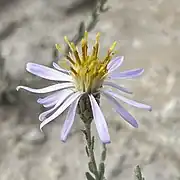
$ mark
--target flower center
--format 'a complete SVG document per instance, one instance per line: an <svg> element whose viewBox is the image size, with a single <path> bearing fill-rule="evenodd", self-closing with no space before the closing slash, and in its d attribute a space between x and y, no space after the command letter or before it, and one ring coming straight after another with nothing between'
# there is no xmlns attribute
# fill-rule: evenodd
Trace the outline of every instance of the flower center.
<svg viewBox="0 0 180 180"><path fill-rule="evenodd" d="M67 55L66 54L66 58L70 63L70 68L71 74L74 80L76 88L80 91L86 92L88 93L92 93L96 91L101 87L104 80L108 72L107 66L108 64L111 60L113 55L115 54L114 49L116 45L115 41L110 48L108 50L107 54L105 58L101 59L98 57L100 44L99 43L100 34L99 32L96 36L96 41L94 45L90 54L89 55L87 51L88 49L88 42L87 37L88 39L88 34L86 31L85 34L82 40L81 41L81 55L79 52L77 47L65 37L65 41L69 46L72 52ZM58 48L56 44L57 50Z"/></svg>

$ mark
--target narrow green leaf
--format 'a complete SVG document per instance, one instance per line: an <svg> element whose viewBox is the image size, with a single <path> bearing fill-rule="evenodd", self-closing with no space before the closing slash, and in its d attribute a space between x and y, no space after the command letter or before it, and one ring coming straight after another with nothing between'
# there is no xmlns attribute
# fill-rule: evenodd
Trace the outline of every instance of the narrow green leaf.
<svg viewBox="0 0 180 180"><path fill-rule="evenodd" d="M103 162L99 164L99 172L100 180L103 179L105 171L105 164Z"/></svg>
<svg viewBox="0 0 180 180"><path fill-rule="evenodd" d="M101 161L104 162L106 158L106 153L107 151L106 146L107 145L103 144L103 150L101 154Z"/></svg>
<svg viewBox="0 0 180 180"><path fill-rule="evenodd" d="M85 136L86 140L88 139L86 130L81 130L82 132Z"/></svg>
<svg viewBox="0 0 180 180"><path fill-rule="evenodd" d="M88 148L89 147L85 146L86 153L89 158L89 153Z"/></svg>
<svg viewBox="0 0 180 180"><path fill-rule="evenodd" d="M104 162L106 158L106 151L104 150L101 155L101 160Z"/></svg>
<svg viewBox="0 0 180 180"><path fill-rule="evenodd" d="M92 150L94 150L94 146L95 138L96 137L92 136L92 143L91 145L92 147L91 146Z"/></svg>
<svg viewBox="0 0 180 180"><path fill-rule="evenodd" d="M95 180L95 178L88 172L85 173L87 180Z"/></svg>
<svg viewBox="0 0 180 180"><path fill-rule="evenodd" d="M135 169L135 179L138 180L145 180L145 179L142 175L141 170L139 165L137 165Z"/></svg>
<svg viewBox="0 0 180 180"><path fill-rule="evenodd" d="M92 162L89 162L88 165L88 167L91 173L92 172L94 175L95 170Z"/></svg>

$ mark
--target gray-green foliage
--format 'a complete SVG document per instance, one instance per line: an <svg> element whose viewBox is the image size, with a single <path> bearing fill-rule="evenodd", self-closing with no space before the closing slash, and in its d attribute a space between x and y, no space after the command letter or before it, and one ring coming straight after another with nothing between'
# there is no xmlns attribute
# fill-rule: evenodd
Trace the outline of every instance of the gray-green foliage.
<svg viewBox="0 0 180 180"><path fill-rule="evenodd" d="M134 173L135 171L135 180L145 180L145 179L142 175L141 169L139 165L138 164L135 168Z"/></svg>

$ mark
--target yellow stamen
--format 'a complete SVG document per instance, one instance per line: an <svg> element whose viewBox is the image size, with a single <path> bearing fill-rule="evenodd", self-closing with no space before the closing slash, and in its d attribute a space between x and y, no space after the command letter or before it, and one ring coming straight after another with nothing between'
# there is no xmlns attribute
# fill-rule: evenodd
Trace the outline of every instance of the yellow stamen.
<svg viewBox="0 0 180 180"><path fill-rule="evenodd" d="M114 42L110 48L111 53L115 48L117 44L117 42Z"/></svg>
<svg viewBox="0 0 180 180"><path fill-rule="evenodd" d="M88 32L86 30L84 34L84 38L87 42L88 38Z"/></svg>
<svg viewBox="0 0 180 180"><path fill-rule="evenodd" d="M108 73L107 66L115 52L114 50L117 43L115 42L112 44L107 53L106 57L102 59L100 57L99 59L99 54L100 42L99 44L100 37L100 33L97 34L95 43L94 43L92 52L89 55L87 51L88 49L88 34L86 31L81 41L81 55L78 50L78 49L73 42L70 42L66 36L64 38L71 50L71 54L70 52L69 55L66 55L67 60L71 63L70 68L70 70L72 74L74 80L75 86L78 90L83 91L88 93L92 93L98 90L102 85L104 80ZM59 45L55 45L58 50L61 49Z"/></svg>
<svg viewBox="0 0 180 180"><path fill-rule="evenodd" d="M70 69L72 73L75 77L79 75L78 74L74 68L72 67L70 67Z"/></svg>
<svg viewBox="0 0 180 180"><path fill-rule="evenodd" d="M75 43L71 43L71 45L73 49L73 53L78 64L79 64L80 66L81 62L77 48L74 44Z"/></svg>
<svg viewBox="0 0 180 180"><path fill-rule="evenodd" d="M64 53L60 45L61 44L55 44L56 49L61 53L63 53L64 55Z"/></svg>
<svg viewBox="0 0 180 180"><path fill-rule="evenodd" d="M81 42L82 50L82 59L84 62L87 57L87 48L88 50L87 41L84 39L83 38Z"/></svg>
<svg viewBox="0 0 180 180"><path fill-rule="evenodd" d="M72 47L70 42L67 37L66 35L64 38L65 41L69 46L71 50L72 51L73 51L73 47Z"/></svg>
<svg viewBox="0 0 180 180"><path fill-rule="evenodd" d="M76 60L79 65L81 64L80 58L76 47L74 43L69 41L67 37L65 35L64 39L65 41L69 46L74 55Z"/></svg>
<svg viewBox="0 0 180 180"><path fill-rule="evenodd" d="M69 59L69 62L73 65L75 65L75 63L72 58L68 55L66 57L68 61Z"/></svg>
<svg viewBox="0 0 180 180"><path fill-rule="evenodd" d="M96 42L94 46L93 45L93 49L92 56L94 56L96 59L98 56L99 48L99 44L100 34L99 32L96 36Z"/></svg>

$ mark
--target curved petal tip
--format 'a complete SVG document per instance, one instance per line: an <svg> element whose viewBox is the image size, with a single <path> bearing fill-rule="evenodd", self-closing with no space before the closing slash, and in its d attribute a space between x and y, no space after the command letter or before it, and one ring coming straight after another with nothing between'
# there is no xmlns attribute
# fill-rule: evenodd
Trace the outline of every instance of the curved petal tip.
<svg viewBox="0 0 180 180"><path fill-rule="evenodd" d="M150 105L148 111L152 112L150 111L152 111L152 107Z"/></svg>
<svg viewBox="0 0 180 180"><path fill-rule="evenodd" d="M17 85L16 90L19 91L19 89L23 88L21 87L23 86L18 86Z"/></svg>
<svg viewBox="0 0 180 180"><path fill-rule="evenodd" d="M111 143L110 139L109 141L101 141L105 144L110 144Z"/></svg>
<svg viewBox="0 0 180 180"><path fill-rule="evenodd" d="M61 138L61 140L64 144L66 141L66 139Z"/></svg>
<svg viewBox="0 0 180 180"><path fill-rule="evenodd" d="M44 125L43 127L41 122L40 127L40 131L43 132L43 129Z"/></svg>
<svg viewBox="0 0 180 180"><path fill-rule="evenodd" d="M20 87L18 87L20 86L16 87L16 90L19 91Z"/></svg>
<svg viewBox="0 0 180 180"><path fill-rule="evenodd" d="M43 130L40 124L40 130L43 134Z"/></svg>
<svg viewBox="0 0 180 180"><path fill-rule="evenodd" d="M138 128L139 126L137 122L131 125L135 128Z"/></svg>

